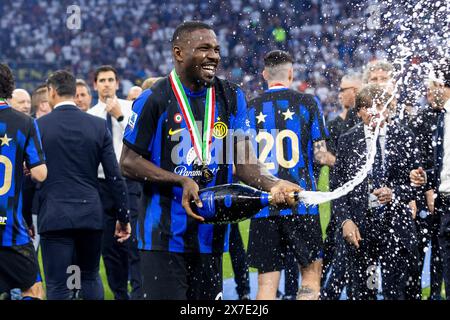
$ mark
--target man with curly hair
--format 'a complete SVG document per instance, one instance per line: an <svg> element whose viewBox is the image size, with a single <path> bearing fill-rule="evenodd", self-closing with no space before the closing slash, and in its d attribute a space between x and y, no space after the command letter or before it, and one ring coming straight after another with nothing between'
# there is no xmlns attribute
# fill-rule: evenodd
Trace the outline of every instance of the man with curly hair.
<svg viewBox="0 0 450 320"><path fill-rule="evenodd" d="M14 79L11 71L8 66L0 63L0 189L0 298L14 288L20 288L25 299L34 299L39 298L32 292L38 272L38 263L34 248L28 231L31 217L26 217L26 212L22 212L22 193L21 189L24 172L24 164L30 172L32 179L38 182L43 182L47 176L47 169L41 143L39 131L35 121L30 117L10 107L6 101L13 96L14 84Z"/></svg>

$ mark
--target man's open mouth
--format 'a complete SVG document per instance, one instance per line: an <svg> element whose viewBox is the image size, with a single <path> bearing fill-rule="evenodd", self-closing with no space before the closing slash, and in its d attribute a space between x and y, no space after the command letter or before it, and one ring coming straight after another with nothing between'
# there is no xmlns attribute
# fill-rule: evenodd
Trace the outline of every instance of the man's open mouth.
<svg viewBox="0 0 450 320"><path fill-rule="evenodd" d="M214 76L216 72L217 66L213 64L205 64L201 66L202 70L210 76L212 77Z"/></svg>

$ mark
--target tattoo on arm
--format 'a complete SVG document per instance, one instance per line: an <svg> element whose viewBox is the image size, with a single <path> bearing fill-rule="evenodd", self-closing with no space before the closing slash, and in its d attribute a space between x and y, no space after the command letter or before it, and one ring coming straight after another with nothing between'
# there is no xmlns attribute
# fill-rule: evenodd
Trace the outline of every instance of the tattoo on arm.
<svg viewBox="0 0 450 320"><path fill-rule="evenodd" d="M324 140L321 140L314 143L314 158L315 162L321 165L335 166L334 165L336 159L327 149L326 144Z"/></svg>

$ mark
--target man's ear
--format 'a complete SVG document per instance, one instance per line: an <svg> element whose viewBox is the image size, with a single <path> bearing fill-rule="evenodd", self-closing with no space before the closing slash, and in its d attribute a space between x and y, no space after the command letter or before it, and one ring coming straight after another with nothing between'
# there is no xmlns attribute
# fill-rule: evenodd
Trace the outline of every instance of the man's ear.
<svg viewBox="0 0 450 320"><path fill-rule="evenodd" d="M292 66L289 70L288 75L288 79L290 83L292 83L294 79L293 71L293 67Z"/></svg>
<svg viewBox="0 0 450 320"><path fill-rule="evenodd" d="M268 72L265 68L262 73L263 77L265 81L268 81Z"/></svg>
<svg viewBox="0 0 450 320"><path fill-rule="evenodd" d="M53 87L49 86L51 87L48 87L48 97L54 100L56 95L56 91Z"/></svg>
<svg viewBox="0 0 450 320"><path fill-rule="evenodd" d="M181 47L177 46L174 46L172 50L175 61L179 62L179 63L183 62L183 53Z"/></svg>
<svg viewBox="0 0 450 320"><path fill-rule="evenodd" d="M97 91L98 91L98 89L96 81L94 81L93 84L94 90Z"/></svg>

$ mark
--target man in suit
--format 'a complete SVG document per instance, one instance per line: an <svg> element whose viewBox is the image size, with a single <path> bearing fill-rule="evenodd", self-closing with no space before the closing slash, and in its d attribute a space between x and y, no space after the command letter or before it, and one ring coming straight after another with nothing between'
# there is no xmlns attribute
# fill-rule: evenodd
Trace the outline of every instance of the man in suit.
<svg viewBox="0 0 450 320"><path fill-rule="evenodd" d="M433 167L426 170L420 168L411 171L410 176L411 182L416 185L425 185L427 190L430 190L431 195L430 199L435 199L434 193L437 193L435 201L429 201L429 208L431 205L431 210L436 210L440 217L439 240L445 285L447 299L450 300L450 59L447 58L437 66L432 74L429 91L431 96L432 103L436 104L441 110L438 119L436 137L435 135L434 162Z"/></svg>
<svg viewBox="0 0 450 320"><path fill-rule="evenodd" d="M120 208L115 204L109 180L105 179L104 170L100 167L98 173L101 200L104 212L104 228L105 232L103 236L102 253L109 285L114 294L115 300L126 300L130 298L128 294L128 278L131 282L131 299L136 300L143 298L140 269L140 261L135 233L129 241L122 244L115 241L113 234L117 212ZM116 158L119 161L123 146L123 133L132 111L132 102L117 98L116 93L119 87L119 77L116 69L111 66L101 66L95 72L94 88L99 93L99 102L88 111L89 114L105 119L112 136L113 146ZM128 190L128 199L130 207L130 217L132 229L136 230L139 203L142 191L142 187L139 182L125 179Z"/></svg>
<svg viewBox="0 0 450 320"><path fill-rule="evenodd" d="M77 79L76 83L77 85L77 90L75 98L75 102L78 108L79 107L82 111L86 112L90 109L92 101L92 95L91 90L86 82L82 79Z"/></svg>
<svg viewBox="0 0 450 320"><path fill-rule="evenodd" d="M410 185L408 174L416 164L414 136L408 129L389 120L395 110L395 103L389 103L390 94L379 85L372 84L366 86L357 94L355 108L363 122L350 130L339 139L335 175L341 178L341 184L352 179L354 175L368 160L367 153L372 154L376 150L374 162L368 176L351 192L335 201L334 211L337 216L338 226L342 228L342 235L347 243L346 247L348 262L349 281L348 292L349 298L357 300L376 299L378 284L376 272L379 259L382 265L383 293L385 299L406 299L409 295L408 277L417 271L417 242L414 223L409 204L415 195ZM377 139L374 132L374 124L381 118L380 131Z"/></svg>
<svg viewBox="0 0 450 320"><path fill-rule="evenodd" d="M335 243L335 233L337 228L335 215L331 212L330 220L326 230L326 237L324 243L323 274L322 281L322 299L333 300L339 299L341 292L345 286L345 276L346 272L344 263L337 261L343 257L343 252L339 251L340 245ZM335 156L339 137L346 132L360 121L354 109L356 94L361 87L362 77L360 73L348 73L342 78L339 89L339 102L342 107L342 111L337 118L327 123L330 134L330 138L327 142L327 149ZM330 177L331 189L335 188L331 183L337 180L336 177Z"/></svg>
<svg viewBox="0 0 450 320"><path fill-rule="evenodd" d="M419 264L420 270L422 271L425 253L431 241L430 282L430 300L442 300L441 293L443 279L438 236L439 232L440 217L434 209L434 190L419 190L417 202L417 213L416 224L419 243ZM409 126L413 132L417 140L417 144L419 151L418 155L421 163L425 168L432 168L434 164L433 140L437 132L437 123L439 115L441 114L443 105L436 104L433 92L433 82L429 82L427 94L428 105L420 109L416 117L410 122ZM416 290L420 295L422 291L421 284L421 273L418 278L414 279Z"/></svg>
<svg viewBox="0 0 450 320"><path fill-rule="evenodd" d="M97 172L100 163L102 164L106 178L110 184L115 203L121 209L117 211L115 234L119 242L123 242L130 236L131 228L129 223L127 198L122 196L127 190L125 183L122 179L112 145L112 140L105 121L82 112L74 102L76 91L76 81L73 75L65 71L57 71L48 78L47 82L49 102L54 111L38 120L42 135L43 146L47 151L48 179L41 186L38 196L39 202L38 229L41 236L42 255L47 288L47 299L70 299L73 293L67 284L70 273L75 272L74 276L81 276L81 296L85 299L103 299L103 289L98 272L100 259L103 224L102 208L98 189ZM76 254L76 268L73 258Z"/></svg>

